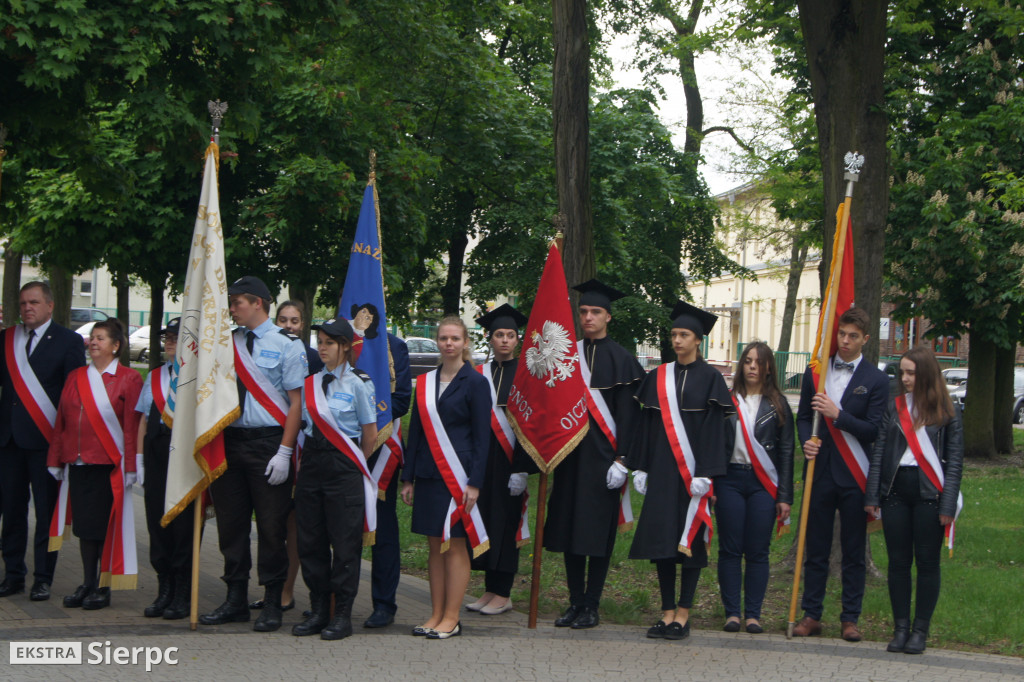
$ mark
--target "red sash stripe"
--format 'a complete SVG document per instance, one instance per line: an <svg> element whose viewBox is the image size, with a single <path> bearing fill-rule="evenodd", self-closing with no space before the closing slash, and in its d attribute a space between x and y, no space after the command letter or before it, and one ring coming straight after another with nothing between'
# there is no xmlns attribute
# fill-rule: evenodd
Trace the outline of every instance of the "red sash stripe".
<svg viewBox="0 0 1024 682"><path fill-rule="evenodd" d="M29 389L21 373L21 368L15 359L14 342L14 328L8 328L5 333L4 349L7 368L16 392L36 426L47 441L52 441L53 436L54 424L50 422L37 403L35 398ZM27 371L32 371L30 366Z"/></svg>

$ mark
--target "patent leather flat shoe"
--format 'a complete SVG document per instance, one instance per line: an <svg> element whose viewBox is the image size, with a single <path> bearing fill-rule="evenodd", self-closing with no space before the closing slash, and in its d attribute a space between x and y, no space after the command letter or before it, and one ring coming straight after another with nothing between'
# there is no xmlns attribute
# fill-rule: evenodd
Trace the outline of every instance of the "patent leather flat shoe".
<svg viewBox="0 0 1024 682"><path fill-rule="evenodd" d="M433 630L426 635L427 639L434 640L442 640L461 635L461 622L459 622L450 632L444 632L436 630Z"/></svg>
<svg viewBox="0 0 1024 682"><path fill-rule="evenodd" d="M49 583L43 582L36 582L32 587L30 593L30 601L44 601L49 600L51 593Z"/></svg>
<svg viewBox="0 0 1024 682"><path fill-rule="evenodd" d="M581 614L583 611L583 607L572 605L554 622L555 627L571 627L575 621Z"/></svg>
<svg viewBox="0 0 1024 682"><path fill-rule="evenodd" d="M589 629L599 626L599 615L597 609L589 607L584 607L577 618L571 625L572 629Z"/></svg>
<svg viewBox="0 0 1024 682"><path fill-rule="evenodd" d="M415 626L412 630L412 636L428 636L435 630L431 628L427 628L423 626Z"/></svg>

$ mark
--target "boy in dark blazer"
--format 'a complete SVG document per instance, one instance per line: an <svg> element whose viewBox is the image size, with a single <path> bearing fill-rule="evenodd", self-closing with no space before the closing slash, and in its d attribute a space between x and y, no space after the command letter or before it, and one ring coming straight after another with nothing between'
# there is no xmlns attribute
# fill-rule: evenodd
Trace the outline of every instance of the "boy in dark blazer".
<svg viewBox="0 0 1024 682"><path fill-rule="evenodd" d="M865 360L861 351L868 338L869 316L863 309L851 308L840 317L837 339L838 348L827 373L825 393L817 393L810 368L805 372L796 422L799 437L806 459L817 459L807 521L805 582L802 604L805 616L794 628L794 636L811 636L821 634L821 621L833 534L833 519L839 513L842 557L842 638L848 641L861 641L862 635L857 627L865 585L866 516L863 509L868 457L885 413L888 390L888 376ZM811 440L815 411L821 415L820 443Z"/></svg>
<svg viewBox="0 0 1024 682"><path fill-rule="evenodd" d="M24 592L27 569L25 558L28 536L27 514L30 489L35 511L34 554L34 583L29 594L32 601L43 601L49 598L58 552L48 552L48 533L59 483L47 472L46 458L49 445L48 438L37 426L12 378L16 371L21 378L32 372L52 405L56 408L68 373L85 364L84 342L80 335L51 321L54 304L51 289L46 283L35 281L22 286L19 297L21 324L0 331L0 482L3 508L2 553L5 565L5 578L0 584L0 598ZM7 358L20 356L23 349L27 366L10 367ZM7 353L14 337L20 340L18 352Z"/></svg>

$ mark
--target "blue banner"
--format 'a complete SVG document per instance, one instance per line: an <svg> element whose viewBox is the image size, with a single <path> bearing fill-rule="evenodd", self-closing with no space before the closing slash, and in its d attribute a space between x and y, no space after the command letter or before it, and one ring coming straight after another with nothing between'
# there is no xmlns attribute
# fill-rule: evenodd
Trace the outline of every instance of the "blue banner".
<svg viewBox="0 0 1024 682"><path fill-rule="evenodd" d="M373 380L377 407L377 426L382 435L391 425L391 379L382 269L382 254L379 236L379 218L375 185L371 180L365 189L338 314L351 322L355 335L352 351L354 366L368 373Z"/></svg>

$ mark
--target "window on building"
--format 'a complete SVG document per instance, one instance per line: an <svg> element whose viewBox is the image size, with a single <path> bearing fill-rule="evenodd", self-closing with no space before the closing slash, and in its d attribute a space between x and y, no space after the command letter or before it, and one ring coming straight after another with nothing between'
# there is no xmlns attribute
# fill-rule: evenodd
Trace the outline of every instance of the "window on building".
<svg viewBox="0 0 1024 682"><path fill-rule="evenodd" d="M958 338L951 336L941 336L933 339L933 349L936 355L944 356L942 355L957 356L959 351L958 346Z"/></svg>
<svg viewBox="0 0 1024 682"><path fill-rule="evenodd" d="M91 295L92 291L92 280L79 280L80 288L80 293L83 295Z"/></svg>

